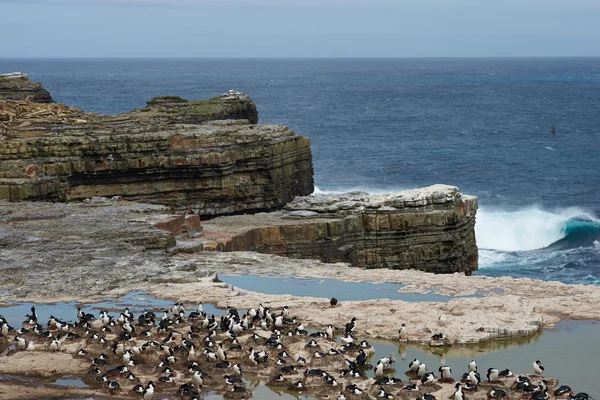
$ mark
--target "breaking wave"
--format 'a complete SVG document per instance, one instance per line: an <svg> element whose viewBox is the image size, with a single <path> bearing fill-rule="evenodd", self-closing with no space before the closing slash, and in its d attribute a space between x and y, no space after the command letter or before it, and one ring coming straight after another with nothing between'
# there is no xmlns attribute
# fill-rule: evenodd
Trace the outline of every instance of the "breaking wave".
<svg viewBox="0 0 600 400"><path fill-rule="evenodd" d="M477 214L477 220L475 229L478 246L481 249L504 251L527 251L540 249L561 250L572 248L592 246L600 237L600 221L592 215L580 209L570 208L553 213L536 208L531 208L512 212L494 211L480 209Z"/></svg>

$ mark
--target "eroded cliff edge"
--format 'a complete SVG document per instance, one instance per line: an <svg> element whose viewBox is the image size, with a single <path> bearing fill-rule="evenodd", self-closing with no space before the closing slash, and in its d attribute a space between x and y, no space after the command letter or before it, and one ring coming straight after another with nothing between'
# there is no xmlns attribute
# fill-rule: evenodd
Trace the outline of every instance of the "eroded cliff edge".
<svg viewBox="0 0 600 400"><path fill-rule="evenodd" d="M313 258L328 262L344 262L363 268L417 269L437 273L470 273L477 269L477 250L474 231L477 202L474 197L461 194L456 187L441 185L383 195L372 195L358 192L341 195L313 195L313 171L310 141L281 125L259 125L256 104L242 92L230 91L213 99L190 101L174 96L155 97L144 108L115 116L98 115L60 104L41 104L30 98L26 101L0 101L0 198L12 201L79 201L95 197L110 198L114 196L132 201L167 206L172 216L155 223L177 235L189 231L185 215L222 216L204 223L204 235L200 236L199 219L193 221L194 235L162 243L169 253L207 251L253 251L296 258Z"/></svg>
<svg viewBox="0 0 600 400"><path fill-rule="evenodd" d="M0 100L31 101L41 103L50 103L54 102L49 92L42 87L41 83L35 82L31 82L27 74L16 72L14 73L0 74Z"/></svg>
<svg viewBox="0 0 600 400"><path fill-rule="evenodd" d="M283 125L257 125L258 115L254 102L242 93L232 91L205 101L190 101L176 97L160 97L150 100L145 108L114 116L97 115L59 104L41 104L29 101L0 101L0 198L12 201L33 200L77 201L96 196L122 196L126 199L170 206L172 210L182 212L191 210L201 215L220 215L248 211L271 210L280 208L299 195L307 195L313 192L313 172L310 140L295 133Z"/></svg>
<svg viewBox="0 0 600 400"><path fill-rule="evenodd" d="M253 251L295 258L312 258L327 262L345 262L363 268L415 269L438 273L464 272L469 275L477 268L478 254L474 231L475 219L478 205L476 197L461 194L456 186L434 185L429 187L379 195L371 195L361 192L341 194L322 194L296 198L280 212L253 215L221 217L204 223L203 248L224 251Z"/></svg>

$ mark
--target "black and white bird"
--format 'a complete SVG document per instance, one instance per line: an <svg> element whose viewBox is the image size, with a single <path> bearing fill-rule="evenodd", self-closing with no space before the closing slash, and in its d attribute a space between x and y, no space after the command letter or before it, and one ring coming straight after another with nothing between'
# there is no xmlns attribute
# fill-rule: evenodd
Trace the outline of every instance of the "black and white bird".
<svg viewBox="0 0 600 400"><path fill-rule="evenodd" d="M352 394L357 395L363 394L363 390L358 387L358 386L354 384L351 384L346 387L346 389L347 391Z"/></svg>
<svg viewBox="0 0 600 400"><path fill-rule="evenodd" d="M531 396L531 400L548 400L549 398L549 396L547 392L547 389L545 389L545 390L537 392L536 392Z"/></svg>
<svg viewBox="0 0 600 400"><path fill-rule="evenodd" d="M143 400L151 400L154 394L154 385L152 381L149 381L147 385L143 392Z"/></svg>
<svg viewBox="0 0 600 400"><path fill-rule="evenodd" d="M476 372L477 370L477 364L475 360L473 360L469 363L468 367L468 371L471 372Z"/></svg>
<svg viewBox="0 0 600 400"><path fill-rule="evenodd" d="M432 384L435 380L435 376L433 372L427 372L421 379L421 384L426 385Z"/></svg>
<svg viewBox="0 0 600 400"><path fill-rule="evenodd" d="M407 340L408 336L408 331L405 323L402 323L402 324L398 331L399 339L400 340Z"/></svg>
<svg viewBox="0 0 600 400"><path fill-rule="evenodd" d="M384 389L380 387L377 393L377 398L392 399L394 399L394 395L385 391Z"/></svg>
<svg viewBox="0 0 600 400"><path fill-rule="evenodd" d="M420 365L420 361L416 358L414 360L409 363L409 370L415 372L419 371L418 370Z"/></svg>
<svg viewBox="0 0 600 400"><path fill-rule="evenodd" d="M494 368L489 368L486 375L489 383L491 383L495 381L499 378L499 373L498 369Z"/></svg>
<svg viewBox="0 0 600 400"><path fill-rule="evenodd" d="M489 392L489 397L494 398L505 398L509 395L508 394L506 391L499 389L492 388Z"/></svg>
<svg viewBox="0 0 600 400"><path fill-rule="evenodd" d="M554 396L560 396L564 394L567 394L572 392L572 390L569 386L565 385L561 385L561 386L557 388L554 392Z"/></svg>
<svg viewBox="0 0 600 400"><path fill-rule="evenodd" d="M417 372L417 376L420 377L424 377L427 372L427 368L425 363L421 363L418 367Z"/></svg>
<svg viewBox="0 0 600 400"><path fill-rule="evenodd" d="M533 369L535 373L535 375L539 376L543 376L543 374L544 368L539 360L536 360L533 364Z"/></svg>
<svg viewBox="0 0 600 400"><path fill-rule="evenodd" d="M462 386L460 382L457 382L455 386L456 389L453 395L453 400L466 400L464 393L462 389Z"/></svg>
<svg viewBox="0 0 600 400"><path fill-rule="evenodd" d="M448 366L442 365L444 366L440 366L438 370L440 374L440 378L443 380L448 381L452 379L452 372L450 367Z"/></svg>
<svg viewBox="0 0 600 400"><path fill-rule="evenodd" d="M481 382L481 378L478 372L472 371L468 374L467 380L474 385L479 385Z"/></svg>
<svg viewBox="0 0 600 400"><path fill-rule="evenodd" d="M379 378L383 376L385 367L384 363L383 363L380 361L378 361L376 366L374 369L374 376L377 378Z"/></svg>

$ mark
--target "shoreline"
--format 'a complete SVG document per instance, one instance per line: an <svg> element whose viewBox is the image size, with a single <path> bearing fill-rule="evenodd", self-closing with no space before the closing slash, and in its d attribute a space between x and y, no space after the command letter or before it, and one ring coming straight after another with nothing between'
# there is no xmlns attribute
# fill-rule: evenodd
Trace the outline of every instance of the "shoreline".
<svg viewBox="0 0 600 400"><path fill-rule="evenodd" d="M584 285L573 285L522 278L493 278L481 276L467 277L461 274L439 275L417 271L378 270L363 270L340 263L328 264L313 260L294 260L276 256L253 253L215 253L172 256L171 271L163 271L156 277L140 282L122 280L118 286L102 293L87 295L47 296L35 291L28 291L26 301L42 303L73 302L92 303L136 292L144 292L158 298L191 303L201 301L212 304L219 308L234 307L262 303L277 309L286 305L297 311L298 318L312 328L319 329L331 323L340 327L353 317L365 322L358 325L360 335L368 338L397 339L400 325L406 323L411 333L408 341L427 345L432 333L443 332L447 339L444 345L456 345L490 341L498 338L531 336L545 328L552 328L561 321L568 320L600 321L600 311L595 306L600 300L600 287ZM334 279L344 282L368 282L404 284L398 293L430 293L433 289L438 294L451 297L445 302L391 300L384 298L356 301L342 301L333 309L329 304L329 297L313 297L263 293L232 286L226 282L220 283L212 282L215 275L254 275L258 277L282 277L276 274L283 264L286 278L300 279ZM4 292L0 295L1 301L20 302L24 298ZM442 327L438 322L438 317L443 314L448 319ZM456 297L473 295L484 293L477 297Z"/></svg>

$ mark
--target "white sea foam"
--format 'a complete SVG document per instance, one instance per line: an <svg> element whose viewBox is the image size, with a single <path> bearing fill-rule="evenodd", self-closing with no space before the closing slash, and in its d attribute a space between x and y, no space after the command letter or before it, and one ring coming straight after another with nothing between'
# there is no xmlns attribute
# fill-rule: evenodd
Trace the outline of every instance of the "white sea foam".
<svg viewBox="0 0 600 400"><path fill-rule="evenodd" d="M509 258L509 253L499 251L482 249L479 252L479 256L478 265L480 269L484 269L491 266L504 262Z"/></svg>
<svg viewBox="0 0 600 400"><path fill-rule="evenodd" d="M597 221L595 217L578 208L569 208L560 210L556 212L549 212L536 207L532 207L511 212L496 210L480 209L477 213L477 219L475 229L478 248L505 251L524 251L544 248L564 237L567 221L573 218L579 218Z"/></svg>

